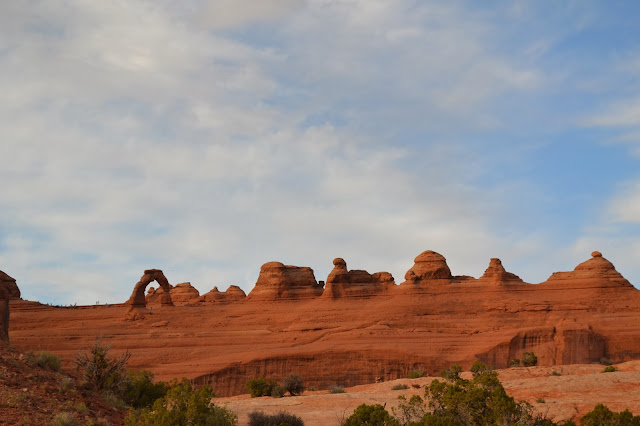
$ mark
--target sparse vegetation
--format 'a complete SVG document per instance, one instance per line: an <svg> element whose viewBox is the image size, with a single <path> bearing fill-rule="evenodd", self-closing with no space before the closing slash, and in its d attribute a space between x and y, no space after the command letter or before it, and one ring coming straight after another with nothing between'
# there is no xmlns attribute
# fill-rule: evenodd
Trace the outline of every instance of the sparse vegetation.
<svg viewBox="0 0 640 426"><path fill-rule="evenodd" d="M555 371L552 371L550 375L553 376L561 376L561 372L560 374L559 372L554 370Z"/></svg>
<svg viewBox="0 0 640 426"><path fill-rule="evenodd" d="M509 366L512 367L519 367L521 364L521 360L517 358L512 358L509 362Z"/></svg>
<svg viewBox="0 0 640 426"><path fill-rule="evenodd" d="M284 386L290 395L294 396L304 393L305 388L302 377L298 374L290 373L284 380Z"/></svg>
<svg viewBox="0 0 640 426"><path fill-rule="evenodd" d="M405 384L397 384L392 387L392 390L402 390L409 389L409 386Z"/></svg>
<svg viewBox="0 0 640 426"><path fill-rule="evenodd" d="M75 357L76 369L84 371L84 380L93 388L100 391L109 391L119 395L124 391L125 383L125 366L130 356L127 351L118 358L110 358L109 353L111 346L102 344L102 340L99 337L94 344L88 348L88 352L84 351L79 352Z"/></svg>
<svg viewBox="0 0 640 426"><path fill-rule="evenodd" d="M131 370L127 372L125 383L125 387L123 395L123 399L126 404L135 408L150 408L156 400L165 396L169 387L167 383L161 381L156 383L153 382L154 373L144 370L137 371Z"/></svg>
<svg viewBox="0 0 640 426"><path fill-rule="evenodd" d="M462 369L459 365L455 364L448 369L442 371L441 373L441 377L449 381L454 381L454 382L460 379L459 375L462 371Z"/></svg>
<svg viewBox="0 0 640 426"><path fill-rule="evenodd" d="M356 408L352 415L345 420L342 426L359 426L363 425L380 426L398 426L401 424L394 418L388 412L382 405L378 404L372 405L362 404Z"/></svg>
<svg viewBox="0 0 640 426"><path fill-rule="evenodd" d="M538 359L536 355L532 352L524 352L522 362L525 367L529 367L536 366L538 361Z"/></svg>
<svg viewBox="0 0 640 426"><path fill-rule="evenodd" d="M546 402L545 399L541 398L537 398L536 401L536 403L544 403Z"/></svg>
<svg viewBox="0 0 640 426"><path fill-rule="evenodd" d="M284 412L280 412L276 414L269 415L259 411L255 411L250 413L249 414L249 426L280 426L284 425L291 426L304 426L304 423L301 418L289 413Z"/></svg>
<svg viewBox="0 0 640 426"><path fill-rule="evenodd" d="M260 377L258 378L252 379L247 382L246 386L250 393L251 397L272 396L273 388L278 385L275 380L269 379L264 378L266 377Z"/></svg>
<svg viewBox="0 0 640 426"><path fill-rule="evenodd" d="M617 372L617 368L613 366L607 366L602 372L603 373Z"/></svg>
<svg viewBox="0 0 640 426"><path fill-rule="evenodd" d="M636 426L640 425L640 416L635 416L627 409L619 413L613 412L606 406L603 404L597 404L592 411L586 414L581 418L580 423L581 426Z"/></svg>
<svg viewBox="0 0 640 426"><path fill-rule="evenodd" d="M408 378L410 379L414 379L424 377L426 374L426 372L420 369L413 369L410 373L409 371Z"/></svg>
<svg viewBox="0 0 640 426"><path fill-rule="evenodd" d="M181 383L175 380L171 384L165 396L156 400L151 409L145 408L138 411L130 409L128 416L125 420L125 425L155 426L186 425L208 425L225 426L237 424L237 415L226 408L215 406L211 401L214 395L210 387L203 386L195 390L187 379L182 379Z"/></svg>
<svg viewBox="0 0 640 426"><path fill-rule="evenodd" d="M78 424L76 419L71 413L67 412L63 412L56 414L51 423L52 426L74 426Z"/></svg>
<svg viewBox="0 0 640 426"><path fill-rule="evenodd" d="M345 388L337 384L334 384L329 387L329 391L332 395L333 394L345 393Z"/></svg>
<svg viewBox="0 0 640 426"><path fill-rule="evenodd" d="M28 364L32 366L36 366L52 371L59 371L61 366L61 362L59 357L54 354L47 352L38 352L37 354L29 353L26 358Z"/></svg>
<svg viewBox="0 0 640 426"><path fill-rule="evenodd" d="M287 390L284 385L277 384L273 387L272 391L271 396L275 398L279 398L284 397L285 394Z"/></svg>

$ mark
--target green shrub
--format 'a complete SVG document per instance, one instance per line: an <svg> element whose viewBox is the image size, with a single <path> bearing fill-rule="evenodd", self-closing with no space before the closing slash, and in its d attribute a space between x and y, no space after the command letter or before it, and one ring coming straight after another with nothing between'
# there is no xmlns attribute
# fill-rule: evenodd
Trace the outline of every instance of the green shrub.
<svg viewBox="0 0 640 426"><path fill-rule="evenodd" d="M31 366L36 366L45 369L53 371L59 371L61 366L60 358L56 355L48 352L38 352L37 354L29 353L26 359L27 363Z"/></svg>
<svg viewBox="0 0 640 426"><path fill-rule="evenodd" d="M609 408L602 404L597 404L592 411L586 414L581 418L580 423L581 426L636 426L640 425L640 416L634 416L628 409L618 413L612 412Z"/></svg>
<svg viewBox="0 0 640 426"><path fill-rule="evenodd" d="M391 410L398 421L403 425L407 425L412 424L421 420L427 412L427 409L422 398L417 395L413 395L408 401L404 395L398 396L399 404Z"/></svg>
<svg viewBox="0 0 640 426"><path fill-rule="evenodd" d="M382 405L378 404L372 405L362 404L355 409L355 410L344 422L342 426L359 426L363 425L380 426L399 426L399 422L388 413Z"/></svg>
<svg viewBox="0 0 640 426"><path fill-rule="evenodd" d="M273 387L272 391L271 396L275 398L280 398L284 396L287 390L285 386L277 384Z"/></svg>
<svg viewBox="0 0 640 426"><path fill-rule="evenodd" d="M409 389L409 386L405 384L397 384L392 387L392 390L402 390Z"/></svg>
<svg viewBox="0 0 640 426"><path fill-rule="evenodd" d="M462 372L462 368L459 365L455 364L453 366L448 369L442 371L441 373L441 377L449 381L455 381L460 380L459 374Z"/></svg>
<svg viewBox="0 0 640 426"><path fill-rule="evenodd" d="M603 373L616 372L617 370L617 368L613 366L608 366L601 372Z"/></svg>
<svg viewBox="0 0 640 426"><path fill-rule="evenodd" d="M52 426L74 426L78 424L76 419L71 413L67 412L63 412L56 414L51 423Z"/></svg>
<svg viewBox="0 0 640 426"><path fill-rule="evenodd" d="M470 370L474 378L480 375L491 372L493 369L480 361L475 361Z"/></svg>
<svg viewBox="0 0 640 426"><path fill-rule="evenodd" d="M254 397L269 396L273 393L273 388L278 384L274 381L276 380L268 379L261 377L247 381L246 386L249 391L252 398Z"/></svg>
<svg viewBox="0 0 640 426"><path fill-rule="evenodd" d="M514 358L509 361L509 366L512 367L519 367L521 364L521 360L516 358Z"/></svg>
<svg viewBox="0 0 640 426"><path fill-rule="evenodd" d="M144 370L137 371L131 370L127 372L123 397L126 404L135 408L150 408L156 400L165 396L169 387L167 383L161 381L156 383L153 382L154 373Z"/></svg>
<svg viewBox="0 0 640 426"><path fill-rule="evenodd" d="M414 379L423 377L426 375L425 371L418 369L413 369L410 373L409 371L408 378L410 379Z"/></svg>
<svg viewBox="0 0 640 426"><path fill-rule="evenodd" d="M532 352L525 352L523 355L523 359L522 361L524 366L527 367L536 366L538 361L538 359L536 355Z"/></svg>
<svg viewBox="0 0 640 426"><path fill-rule="evenodd" d="M550 375L553 376L561 376L561 373L558 372L554 370Z"/></svg>
<svg viewBox="0 0 640 426"><path fill-rule="evenodd" d="M345 388L337 384L334 384L329 387L329 391L332 395L333 394L345 393Z"/></svg>
<svg viewBox="0 0 640 426"><path fill-rule="evenodd" d="M537 398L536 401L536 403L544 403L546 402L545 399L541 398Z"/></svg>
<svg viewBox="0 0 640 426"><path fill-rule="evenodd" d="M99 337L94 344L86 351L79 352L75 357L76 369L84 371L84 377L87 383L95 389L102 391L110 391L120 395L124 391L125 383L125 366L130 356L129 352L126 352L118 358L110 358L109 353L111 345L103 345Z"/></svg>
<svg viewBox="0 0 640 426"><path fill-rule="evenodd" d="M276 414L270 415L257 411L249 413L249 426L284 426L282 425L291 426L304 426L304 423L301 418L289 413L284 412L280 412Z"/></svg>
<svg viewBox="0 0 640 426"><path fill-rule="evenodd" d="M284 380L284 386L289 393L293 396L298 395L303 393L305 389L302 377L296 374L291 373Z"/></svg>
<svg viewBox="0 0 640 426"><path fill-rule="evenodd" d="M213 393L210 387L206 386L194 390L189 380L183 378L181 382L173 381L165 396L156 400L151 409L145 407L137 412L131 408L124 424L130 426L138 425L143 426L197 425L236 426L238 417L231 411L225 408L216 406L211 402Z"/></svg>

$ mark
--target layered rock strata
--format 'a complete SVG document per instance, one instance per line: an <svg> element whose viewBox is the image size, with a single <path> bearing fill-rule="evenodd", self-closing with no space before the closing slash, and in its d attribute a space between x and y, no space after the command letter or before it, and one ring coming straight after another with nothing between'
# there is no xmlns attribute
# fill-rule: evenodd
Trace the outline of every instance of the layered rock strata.
<svg viewBox="0 0 640 426"><path fill-rule="evenodd" d="M376 294L389 289L395 285L393 276L387 272L379 272L371 274L364 270L348 270L346 263L342 258L337 258L333 260L334 267L327 278L324 291L322 295L325 298L356 297L370 297Z"/></svg>
<svg viewBox="0 0 640 426"><path fill-rule="evenodd" d="M323 286L316 281L313 270L308 267L302 267L286 265L280 262L267 262L261 268L260 273L254 289L249 293L248 300L293 300L314 298L320 296L323 291Z"/></svg>

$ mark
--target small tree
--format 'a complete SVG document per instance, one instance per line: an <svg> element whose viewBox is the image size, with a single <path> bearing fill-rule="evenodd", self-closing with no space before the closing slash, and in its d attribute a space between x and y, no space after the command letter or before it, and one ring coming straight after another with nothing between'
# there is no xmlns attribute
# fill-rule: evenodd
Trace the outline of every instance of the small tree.
<svg viewBox="0 0 640 426"><path fill-rule="evenodd" d="M509 361L509 366L512 367L519 367L521 364L521 360L517 358L514 358Z"/></svg>
<svg viewBox="0 0 640 426"><path fill-rule="evenodd" d="M441 373L441 377L449 381L454 381L454 382L460 379L459 375L462 371L462 369L459 365L455 364L448 369L442 371Z"/></svg>
<svg viewBox="0 0 640 426"><path fill-rule="evenodd" d="M75 358L76 368L84 371L84 375L86 382L99 391L105 390L120 393L124 390L125 380L125 366L131 356L128 350L118 358L112 358L108 355L112 345L102 345L102 338L98 338L94 344L88 348L88 352L84 351L78 353Z"/></svg>
<svg viewBox="0 0 640 426"><path fill-rule="evenodd" d="M372 405L362 404L356 408L352 415L347 418L343 424L343 426L359 426L363 425L378 426L399 426L399 422L388 413L382 405L378 404Z"/></svg>
<svg viewBox="0 0 640 426"><path fill-rule="evenodd" d="M299 375L291 373L284 380L284 386L287 391L293 396L301 394L304 392L305 388L302 377Z"/></svg>
<svg viewBox="0 0 640 426"><path fill-rule="evenodd" d="M527 367L536 366L538 361L538 359L536 355L532 352L524 352L522 361L524 366Z"/></svg>
<svg viewBox="0 0 640 426"><path fill-rule="evenodd" d="M126 381L123 399L127 404L135 408L150 408L156 400L165 396L169 387L167 383L161 381L156 383L153 382L153 373L145 370L135 371L131 370L127 372Z"/></svg>
<svg viewBox="0 0 640 426"><path fill-rule="evenodd" d="M301 418L292 414L284 412L280 412L276 414L269 415L259 411L255 411L250 413L249 414L249 426L280 426L284 425L291 426L304 426L304 423Z"/></svg>
<svg viewBox="0 0 640 426"><path fill-rule="evenodd" d="M276 381L271 379L267 379L263 377L253 379L249 380L246 384L246 386L249 391L252 398L256 397L267 396L272 396L273 390L277 385Z"/></svg>

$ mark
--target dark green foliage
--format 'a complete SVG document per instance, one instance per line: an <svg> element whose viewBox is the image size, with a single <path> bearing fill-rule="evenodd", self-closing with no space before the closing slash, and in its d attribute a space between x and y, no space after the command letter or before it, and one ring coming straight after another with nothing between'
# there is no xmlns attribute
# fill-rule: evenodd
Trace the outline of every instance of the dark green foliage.
<svg viewBox="0 0 640 426"><path fill-rule="evenodd" d="M303 393L305 389L302 377L296 374L291 373L283 381L284 386L289 393L293 396L298 395Z"/></svg>
<svg viewBox="0 0 640 426"><path fill-rule="evenodd" d="M414 369L408 374L408 378L412 379L424 377L427 374L422 370L418 369Z"/></svg>
<svg viewBox="0 0 640 426"><path fill-rule="evenodd" d="M512 367L519 367L521 364L521 360L516 358L514 358L509 361L509 366Z"/></svg>
<svg viewBox="0 0 640 426"><path fill-rule="evenodd" d="M275 398L280 398L284 396L287 390L283 385L276 384L273 388L272 391L271 396Z"/></svg>
<svg viewBox="0 0 640 426"><path fill-rule="evenodd" d="M474 378L478 377L477 376L491 372L493 369L487 365L479 361L475 361L470 370L471 371Z"/></svg>
<svg viewBox="0 0 640 426"><path fill-rule="evenodd" d="M165 396L155 401L151 409L145 408L137 412L131 408L128 416L125 420L125 425L131 426L135 425L146 426L174 426L199 425L222 426L233 426L237 424L237 416L231 411L225 408L215 406L211 401L213 393L210 387L204 386L198 389L194 389L189 381L183 378L181 382L173 381Z"/></svg>
<svg viewBox="0 0 640 426"><path fill-rule="evenodd" d="M608 366L601 372L606 373L613 372L617 371L617 368L613 366Z"/></svg>
<svg viewBox="0 0 640 426"><path fill-rule="evenodd" d="M103 345L99 337L94 344L86 351L79 352L75 357L76 369L84 370L84 377L87 383L95 389L102 391L109 391L119 395L123 392L125 384L125 366L131 354L126 352L118 358L110 358L109 353L111 345Z"/></svg>
<svg viewBox="0 0 640 426"><path fill-rule="evenodd" d="M442 371L441 373L441 377L449 381L456 381L460 379L459 375L462 371L462 369L459 365L455 364L448 369Z"/></svg>
<svg viewBox="0 0 640 426"><path fill-rule="evenodd" d="M277 384L275 380L267 379L263 377L260 377L247 381L246 386L250 393L251 397L271 396L274 388Z"/></svg>
<svg viewBox="0 0 640 426"><path fill-rule="evenodd" d="M47 352L38 352L37 354L29 353L26 358L27 363L32 366L37 366L41 368L53 371L59 371L61 366L61 362L58 356L54 354Z"/></svg>
<svg viewBox="0 0 640 426"><path fill-rule="evenodd" d="M523 355L523 359L522 361L524 366L527 367L536 366L538 361L537 356L532 352L525 352Z"/></svg>
<svg viewBox="0 0 640 426"><path fill-rule="evenodd" d="M123 398L126 404L135 408L150 408L156 400L165 396L169 387L167 383L161 382L153 383L153 373L145 370L137 371L131 370L127 372L125 388Z"/></svg>
<svg viewBox="0 0 640 426"><path fill-rule="evenodd" d="M592 411L586 414L581 418L580 425L583 426L640 426L640 416L635 416L627 409L620 413L612 412L609 408L602 404L597 404Z"/></svg>
<svg viewBox="0 0 640 426"><path fill-rule="evenodd" d="M364 425L379 426L400 426L399 422L388 413L382 405L378 404L372 405L362 404L357 407L353 414L346 419L342 426L360 426Z"/></svg>
<svg viewBox="0 0 640 426"><path fill-rule="evenodd" d="M304 426L302 419L292 414L284 412L280 412L276 414L270 415L257 411L249 413L249 426L284 426L282 425L290 426Z"/></svg>

